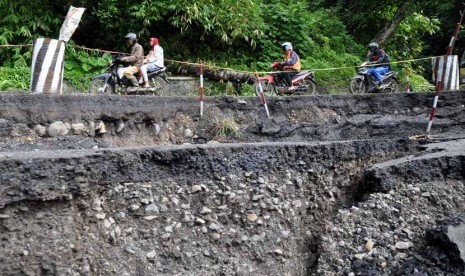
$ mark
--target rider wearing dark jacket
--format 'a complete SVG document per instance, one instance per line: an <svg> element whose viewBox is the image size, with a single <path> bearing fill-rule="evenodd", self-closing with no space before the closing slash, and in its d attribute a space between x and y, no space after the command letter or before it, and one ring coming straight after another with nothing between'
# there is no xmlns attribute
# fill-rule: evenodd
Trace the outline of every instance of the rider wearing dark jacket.
<svg viewBox="0 0 465 276"><path fill-rule="evenodd" d="M124 74L129 81L130 81L133 86L139 86L138 82L134 74L138 73L141 66L144 58L144 54L143 47L137 42L137 38L136 34L132 33L128 33L125 37L127 39L127 43L131 48L130 55L122 58L120 60L129 64L129 67L124 68Z"/></svg>
<svg viewBox="0 0 465 276"><path fill-rule="evenodd" d="M378 43L373 42L368 45L369 51L367 57L369 65L375 65L369 69L368 73L374 77L376 84L380 84L382 79L382 75L386 74L390 69L390 58L383 49L379 48Z"/></svg>

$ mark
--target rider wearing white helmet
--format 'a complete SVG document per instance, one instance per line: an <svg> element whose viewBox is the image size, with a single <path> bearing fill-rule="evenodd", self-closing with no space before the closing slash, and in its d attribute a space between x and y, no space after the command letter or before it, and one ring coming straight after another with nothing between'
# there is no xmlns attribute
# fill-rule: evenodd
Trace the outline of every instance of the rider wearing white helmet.
<svg viewBox="0 0 465 276"><path fill-rule="evenodd" d="M281 76L285 79L288 86L288 90L291 91L295 90L295 88L292 83L291 76L292 76L298 73L301 69L300 59L298 55L294 50L292 44L289 42L284 42L281 46L284 52L283 62L279 63L278 69L286 72L281 73L280 76Z"/></svg>

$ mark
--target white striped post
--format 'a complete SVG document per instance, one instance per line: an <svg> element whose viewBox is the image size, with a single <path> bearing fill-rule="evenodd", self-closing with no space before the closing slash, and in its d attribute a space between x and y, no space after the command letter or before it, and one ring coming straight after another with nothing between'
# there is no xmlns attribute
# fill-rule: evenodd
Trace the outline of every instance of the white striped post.
<svg viewBox="0 0 465 276"><path fill-rule="evenodd" d="M64 62L65 42L59 40L47 38L37 38L33 44L33 52L31 70L30 91L38 93L48 93L61 94L63 85Z"/></svg>
<svg viewBox="0 0 465 276"><path fill-rule="evenodd" d="M454 33L454 34L451 38L450 42L448 46L446 56L447 54L447 56L452 54L452 52L455 42L457 39L460 29L465 13L465 10L464 10L459 11L460 15L460 19L458 23L456 23L456 27Z"/></svg>
<svg viewBox="0 0 465 276"><path fill-rule="evenodd" d="M457 23L456 26L456 28L454 34L451 38L450 42L448 46L446 55L450 55L452 54L452 50L454 46L455 42L457 39L460 28L461 23ZM460 21L462 21L463 15L462 16L462 17ZM461 13L462 15L462 12Z"/></svg>
<svg viewBox="0 0 465 276"><path fill-rule="evenodd" d="M432 60L433 70L433 79L438 83L437 79L441 80L443 90L459 90L459 76L458 55L452 55L452 52L455 42L457 39L464 16L465 15L465 11L460 11L460 20L456 25L454 33L451 39L447 49L446 55L441 57L435 58Z"/></svg>
<svg viewBox="0 0 465 276"><path fill-rule="evenodd" d="M439 96L440 93L442 89L442 82L440 81L438 81L436 88L436 93L434 98L433 105L429 120L428 126L426 132L429 133L431 129L432 124L434 119L434 116L436 109Z"/></svg>
<svg viewBox="0 0 465 276"><path fill-rule="evenodd" d="M265 95L263 91L263 89L260 81L259 80L258 75L259 74L255 73L256 78L260 92L262 103L264 105L267 116L268 117L270 117L269 111L267 105Z"/></svg>
<svg viewBox="0 0 465 276"><path fill-rule="evenodd" d="M203 116L204 102L204 90L203 81L204 83L203 74L203 61L200 61L199 70L200 68L200 116Z"/></svg>
<svg viewBox="0 0 465 276"><path fill-rule="evenodd" d="M408 93L412 92L410 90L410 79L409 81L410 73L410 69L408 66L406 69L406 83L407 81L406 88L406 92Z"/></svg>
<svg viewBox="0 0 465 276"><path fill-rule="evenodd" d="M450 91L459 90L459 74L458 55L448 55L432 58L433 80L437 83L441 80L443 91Z"/></svg>

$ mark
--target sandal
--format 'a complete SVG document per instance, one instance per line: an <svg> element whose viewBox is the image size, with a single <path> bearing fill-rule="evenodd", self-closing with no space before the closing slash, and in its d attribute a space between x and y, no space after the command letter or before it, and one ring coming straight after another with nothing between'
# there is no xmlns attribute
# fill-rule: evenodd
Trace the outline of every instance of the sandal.
<svg viewBox="0 0 465 276"><path fill-rule="evenodd" d="M296 88L293 86L292 86L288 88L288 91L294 91Z"/></svg>

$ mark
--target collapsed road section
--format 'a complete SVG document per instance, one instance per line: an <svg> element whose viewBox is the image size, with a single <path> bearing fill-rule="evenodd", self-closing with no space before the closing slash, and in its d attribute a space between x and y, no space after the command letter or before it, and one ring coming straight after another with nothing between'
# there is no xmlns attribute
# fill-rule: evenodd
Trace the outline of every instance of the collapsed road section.
<svg viewBox="0 0 465 276"><path fill-rule="evenodd" d="M4 94L0 94L0 150L30 150L41 147L50 148L59 142L57 147L67 149L79 148L182 144L195 144L213 142L231 143L236 142L270 142L323 141L386 138L407 138L411 136L424 134L427 127L434 95L430 93L405 93L401 94L329 95L309 97L304 96L267 98L270 116L268 118L259 98L241 98L230 97L214 98L206 98L204 115L200 117L200 105L197 97L108 96ZM465 101L462 91L441 93L431 134L445 137L460 136L463 131Z"/></svg>
<svg viewBox="0 0 465 276"><path fill-rule="evenodd" d="M458 91L441 95L433 134L419 137L427 125L431 94L407 94L269 98L271 118L267 117L257 98L209 98L204 117L199 116L196 98L91 96L1 95L0 130L0 269L7 275L357 275L462 275L463 269L464 192L465 162L463 147L464 97Z"/></svg>

